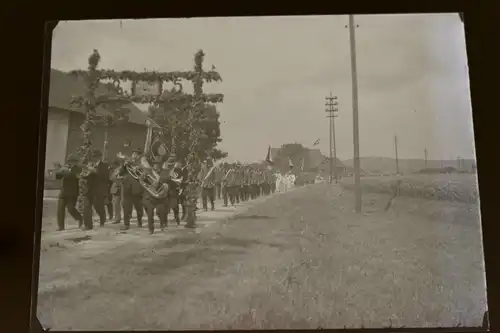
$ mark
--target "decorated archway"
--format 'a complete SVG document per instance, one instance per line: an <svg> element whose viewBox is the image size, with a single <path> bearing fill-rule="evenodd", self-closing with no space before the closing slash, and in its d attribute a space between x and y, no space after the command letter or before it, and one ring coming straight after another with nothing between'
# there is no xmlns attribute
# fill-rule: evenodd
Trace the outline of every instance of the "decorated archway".
<svg viewBox="0 0 500 333"><path fill-rule="evenodd" d="M204 94L203 89L204 83L221 81L221 77L214 67L208 71L203 70L204 53L201 49L194 55L194 65L193 70L169 72L147 71L142 72L128 71L119 71L99 69L100 53L95 49L88 59L88 70L73 70L69 73L85 78L87 89L85 95L74 98L72 102L81 105L85 113L85 120L81 127L83 134L83 141L77 152L83 165L87 165L94 149L92 142L92 129L99 124L111 126L127 118L121 106L132 102L149 105L148 120L148 131L146 140L145 153L149 152L153 143L159 141L166 141L169 146L169 154L174 155L183 152L187 155L181 157L185 159L188 174L188 183L186 191L187 227L194 227L196 219L195 211L199 192L199 185L198 174L201 169L201 162L210 152L202 145L205 134L201 125L205 118L207 111L215 108L215 104L223 101L223 94ZM79 188L78 208L83 214L84 206L84 199L89 189L89 185L85 177L80 177ZM97 96L96 89L101 81L108 81L112 89L109 94ZM98 107L105 107L116 111L111 115L103 118L96 113ZM186 93L182 88L182 80L193 82L193 94ZM121 85L126 82L132 83L130 91L124 90ZM170 90L164 90L163 86L167 83L171 83L175 86ZM138 91L140 85L155 89L145 89Z"/></svg>

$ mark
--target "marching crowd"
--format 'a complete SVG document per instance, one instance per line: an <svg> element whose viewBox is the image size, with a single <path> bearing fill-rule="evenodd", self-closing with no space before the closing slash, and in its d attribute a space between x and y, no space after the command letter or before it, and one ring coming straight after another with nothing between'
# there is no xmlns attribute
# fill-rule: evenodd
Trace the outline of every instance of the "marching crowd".
<svg viewBox="0 0 500 333"><path fill-rule="evenodd" d="M122 229L129 230L133 209L137 213L137 227L142 227L145 215L150 234L154 233L154 217L157 216L162 230L167 227L168 214L173 211L173 222L178 225L186 218L186 198L185 193L188 175L184 160L170 156L166 161L160 157L148 159L150 166L159 176L159 183L166 184L168 189L165 197L157 198L145 189L140 179L135 178L126 170L126 161L118 158L111 163L104 161L100 150L94 150L89 163L93 168L82 167L77 157L69 156L65 165L59 166L55 171L56 179L62 179L62 186L58 197L57 220L58 230L64 230L66 210L78 223L80 229L87 230L93 228L93 210L97 213L101 227L109 220L114 224L123 224ZM283 177L279 174L273 174L271 170L265 167L235 163L221 163L216 166L210 157L203 163L198 179L201 184L201 201L203 210L215 210L215 199L222 199L224 207L271 194L277 190L282 191ZM88 189L84 197L83 215L76 209L79 192L79 180L86 176ZM141 150L137 149L132 152L131 161L143 158Z"/></svg>

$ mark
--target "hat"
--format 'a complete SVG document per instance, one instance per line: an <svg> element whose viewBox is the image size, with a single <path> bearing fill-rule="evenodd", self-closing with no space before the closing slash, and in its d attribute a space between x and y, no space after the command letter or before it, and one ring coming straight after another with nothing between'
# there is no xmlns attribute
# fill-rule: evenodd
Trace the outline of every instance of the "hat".
<svg viewBox="0 0 500 333"><path fill-rule="evenodd" d="M132 150L132 153L142 154L142 150L140 148L136 148Z"/></svg>

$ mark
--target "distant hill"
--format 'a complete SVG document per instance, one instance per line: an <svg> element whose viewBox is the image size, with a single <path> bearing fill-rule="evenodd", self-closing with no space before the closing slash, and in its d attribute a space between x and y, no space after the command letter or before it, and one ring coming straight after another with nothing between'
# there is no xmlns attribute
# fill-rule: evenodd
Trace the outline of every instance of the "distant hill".
<svg viewBox="0 0 500 333"><path fill-rule="evenodd" d="M427 160L427 166L424 159L399 159L399 170L404 174L413 173L425 168L432 168L453 167L458 169L458 160ZM394 158L382 157L362 157L360 160L362 169L369 173L376 173L391 174L396 172L396 162ZM476 164L475 160L469 159L461 160L461 165L460 169L470 171L474 170ZM349 159L344 161L345 164L349 166L353 166L353 159Z"/></svg>

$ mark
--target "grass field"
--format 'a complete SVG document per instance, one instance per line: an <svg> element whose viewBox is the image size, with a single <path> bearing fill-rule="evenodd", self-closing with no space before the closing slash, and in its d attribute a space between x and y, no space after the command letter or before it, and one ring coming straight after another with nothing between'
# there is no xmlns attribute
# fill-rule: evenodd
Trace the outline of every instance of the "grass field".
<svg viewBox="0 0 500 333"><path fill-rule="evenodd" d="M367 192L363 196L363 214L353 213L353 193L325 183L297 189L254 205L229 219L220 221L198 233L171 230L153 236L133 237L140 232L133 228L127 235L118 234L108 239L95 237L66 248L51 247L41 255L38 313L40 319L54 330L163 330L284 329L351 328L476 326L480 325L486 306L486 298L481 233L477 204L419 199L414 197L399 197L389 211L383 210L391 195Z"/></svg>
<svg viewBox="0 0 500 333"><path fill-rule="evenodd" d="M466 203L477 203L479 196L477 178L475 174L448 174L426 175L415 174L411 175L397 176L363 177L361 180L363 190L368 192L389 194L393 194L399 180L401 180L400 195L405 196L436 200L454 201ZM342 181L342 186L347 189L353 189L353 178L347 178Z"/></svg>

